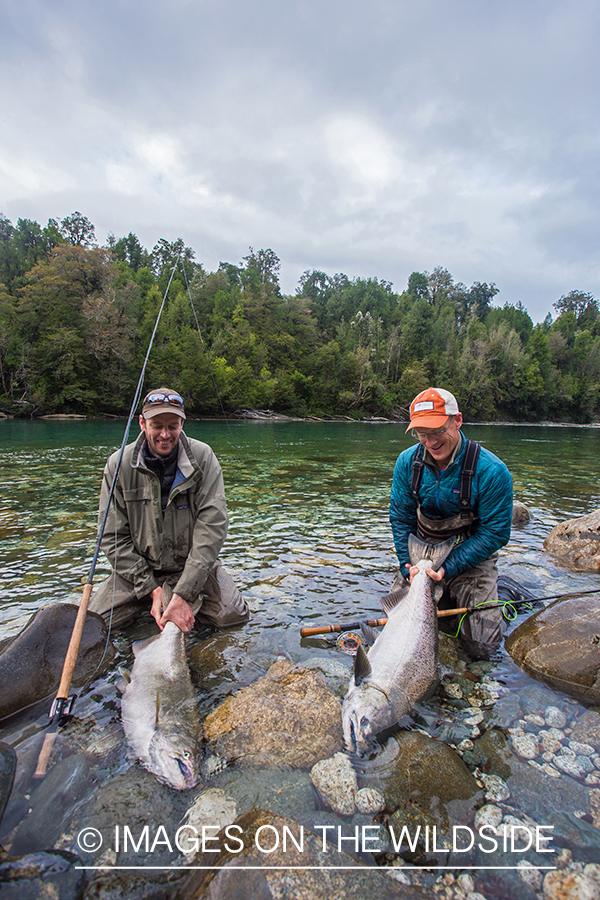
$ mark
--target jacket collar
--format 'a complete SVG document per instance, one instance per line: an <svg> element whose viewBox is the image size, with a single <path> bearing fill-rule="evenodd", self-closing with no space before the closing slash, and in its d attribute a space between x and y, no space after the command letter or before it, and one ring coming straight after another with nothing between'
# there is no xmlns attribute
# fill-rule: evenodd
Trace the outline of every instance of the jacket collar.
<svg viewBox="0 0 600 900"><path fill-rule="evenodd" d="M183 431L180 434L178 444L179 450L178 455L177 468L185 478L190 477L199 467L197 462L193 454L187 437ZM131 463L132 467L148 471L144 463L144 458L142 450L146 439L144 433L141 431L134 446Z"/></svg>

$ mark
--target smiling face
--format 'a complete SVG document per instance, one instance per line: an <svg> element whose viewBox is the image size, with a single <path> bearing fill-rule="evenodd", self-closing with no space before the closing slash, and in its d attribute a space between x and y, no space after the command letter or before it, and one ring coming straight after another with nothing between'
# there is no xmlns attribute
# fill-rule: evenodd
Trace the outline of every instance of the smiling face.
<svg viewBox="0 0 600 900"><path fill-rule="evenodd" d="M141 429L145 434L150 453L159 458L167 457L173 450L178 440L183 427L183 418L173 413L164 413L145 420L141 415L139 420Z"/></svg>
<svg viewBox="0 0 600 900"><path fill-rule="evenodd" d="M459 413L452 417L452 420L448 426L448 421L439 429L417 429L419 439L434 460L437 464L440 470L444 470L449 463L453 452L460 439L460 430L463 420L462 415Z"/></svg>

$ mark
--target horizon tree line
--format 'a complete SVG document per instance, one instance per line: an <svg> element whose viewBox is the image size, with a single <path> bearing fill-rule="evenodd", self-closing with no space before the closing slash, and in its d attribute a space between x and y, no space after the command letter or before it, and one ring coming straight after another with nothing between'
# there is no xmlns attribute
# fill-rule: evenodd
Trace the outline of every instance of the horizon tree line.
<svg viewBox="0 0 600 900"><path fill-rule="evenodd" d="M591 422L600 415L600 308L591 293L573 290L552 304L556 314L535 325L522 303L493 306L497 285L478 281L469 287L455 280L445 267L411 274L404 292L395 292L390 282L311 270L304 272L293 295L282 294L279 281L280 261L273 249L253 249L237 264L222 261L214 272L208 271L181 239L172 242L162 239L148 252L133 232L98 245L93 224L78 211L60 221L50 218L45 226L20 217L15 225L0 214L0 411L29 416L60 412L121 414L127 412L162 298L173 268L177 265L147 371L147 384L169 383L181 390L191 414L210 415L256 408L296 415L328 415L405 417L412 397L430 384L442 385L458 395L464 415L474 420Z"/></svg>

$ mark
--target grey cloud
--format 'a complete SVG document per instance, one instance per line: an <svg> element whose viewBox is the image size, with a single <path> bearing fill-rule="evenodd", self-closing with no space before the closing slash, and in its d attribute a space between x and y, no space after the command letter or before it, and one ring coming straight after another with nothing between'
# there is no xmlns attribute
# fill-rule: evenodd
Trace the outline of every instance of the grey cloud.
<svg viewBox="0 0 600 900"><path fill-rule="evenodd" d="M575 287L600 294L600 279L595 259L598 234L598 6L590 0L489 3L397 0L282 3L278 0L197 0L126 2L3 0L0 5L0 70L5 86L0 104L0 189L5 215L43 219L80 209L94 221L98 234L135 232L148 247L160 237L182 236L210 268L223 258L238 262L250 246L272 247L282 259L282 287L291 292L306 267L384 278L401 290L411 271L443 265L461 282L495 281L501 291L496 302L522 300L536 319L543 318L557 297Z"/></svg>

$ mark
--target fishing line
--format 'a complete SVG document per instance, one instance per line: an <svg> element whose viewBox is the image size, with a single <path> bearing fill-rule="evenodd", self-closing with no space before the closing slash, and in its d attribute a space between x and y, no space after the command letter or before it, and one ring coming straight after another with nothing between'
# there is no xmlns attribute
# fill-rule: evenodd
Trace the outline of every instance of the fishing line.
<svg viewBox="0 0 600 900"><path fill-rule="evenodd" d="M515 620L519 612L515 605L516 601L505 600L507 601L499 601L493 608L501 609L503 615L509 623ZM464 619L469 613L465 611L461 617L454 637L458 637ZM533 611L532 600L525 600L522 604L523 608L527 611ZM482 601L473 606L473 609L487 605L489 609L489 601ZM507 608L510 608L510 614L507 613Z"/></svg>

